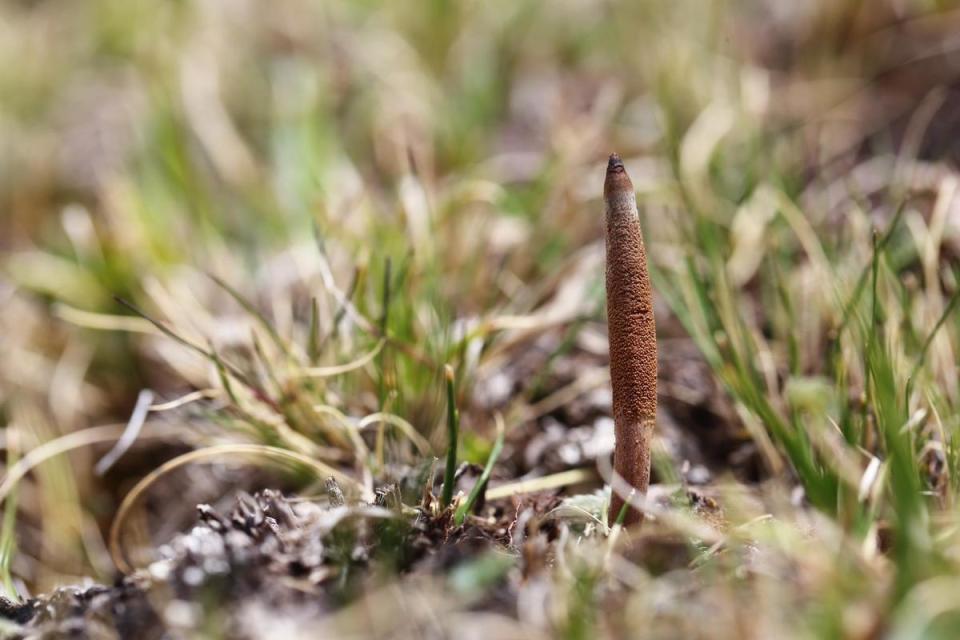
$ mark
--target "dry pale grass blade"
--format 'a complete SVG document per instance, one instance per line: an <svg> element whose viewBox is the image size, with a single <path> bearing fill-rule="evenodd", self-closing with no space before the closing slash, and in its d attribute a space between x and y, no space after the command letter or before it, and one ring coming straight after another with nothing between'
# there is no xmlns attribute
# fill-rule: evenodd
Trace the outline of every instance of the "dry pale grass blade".
<svg viewBox="0 0 960 640"><path fill-rule="evenodd" d="M926 294L924 302L927 317L925 320L928 327L933 328L945 309L944 292L941 287L940 269L942 268L942 247L949 218L954 215L959 185L956 176L949 176L941 181L925 238L920 250L926 286ZM953 397L957 384L957 377L953 347L946 332L939 332L930 338L933 347L926 355L931 367L943 382L943 388Z"/></svg>
<svg viewBox="0 0 960 640"><path fill-rule="evenodd" d="M47 442L31 450L7 470L3 480L0 484L0 502L4 501L19 481L28 473L38 465L58 455L77 449L97 444L112 442L122 437L127 425L115 424L95 427L73 432ZM167 438L175 435L173 430L155 427L140 434L140 438Z"/></svg>
<svg viewBox="0 0 960 640"><path fill-rule="evenodd" d="M320 378L332 377L353 371L361 368L373 361L383 348L387 340L381 338L373 349L354 361L338 365L319 367L312 367L304 369L297 377Z"/></svg>
<svg viewBox="0 0 960 640"><path fill-rule="evenodd" d="M849 488L859 488L862 477L861 470L864 466L856 452L846 445L840 428L832 418L828 418L828 424L821 424L808 420L805 424L805 430L815 450L820 453L825 463L830 466L840 480L844 482Z"/></svg>
<svg viewBox="0 0 960 640"><path fill-rule="evenodd" d="M723 540L724 536L719 530L704 520L677 509L667 507L659 504L646 495L637 493L632 486L614 471L607 457L600 457L598 461L598 470L601 476L610 486L612 491L633 508L662 523L669 528L687 536L698 539L708 544L714 544Z"/></svg>
<svg viewBox="0 0 960 640"><path fill-rule="evenodd" d="M858 500L862 502L875 495L878 484L878 480L882 477L883 465L881 460L875 456L871 456L870 461L867 466L862 475L858 487Z"/></svg>
<svg viewBox="0 0 960 640"><path fill-rule="evenodd" d="M299 453L266 445L250 444L227 444L207 447L184 454L166 462L139 481L124 498L111 525L109 541L110 554L118 570L128 574L133 570L126 559L120 543L120 538L125 523L138 499L159 479L177 468L193 463L226 456L251 456L259 458L273 458L281 461L292 462L311 469L324 478L332 477L342 486L360 493L363 488L356 480L331 466Z"/></svg>
<svg viewBox="0 0 960 640"><path fill-rule="evenodd" d="M938 618L946 618L950 615L956 615L958 608L956 596L960 581L956 576L938 576L916 585L906 598L906 605L900 608L888 637L898 640L910 640L930 637L927 632L933 629ZM937 637L939 633L932 636Z"/></svg>
<svg viewBox="0 0 960 640"><path fill-rule="evenodd" d="M322 243L318 234L319 257L320 261L319 266L319 272L323 283L328 292L333 296L337 303L351 321L368 333L372 333L374 329L373 325L358 311L349 298L336 284L332 270Z"/></svg>
<svg viewBox="0 0 960 640"><path fill-rule="evenodd" d="M59 303L53 306L54 315L67 322L76 326L84 328L107 331L119 331L131 333L139 333L151 335L161 335L160 331L149 321L140 317L115 315L91 312L77 309L63 303Z"/></svg>
<svg viewBox="0 0 960 640"><path fill-rule="evenodd" d="M748 200L739 206L732 221L731 236L733 245L726 265L728 274L733 284L740 287L747 283L756 273L760 267L766 254L766 245L769 240L768 227L775 218L778 210L776 192L767 185L760 185Z"/></svg>
<svg viewBox="0 0 960 640"><path fill-rule="evenodd" d="M735 410L745 429L755 443L768 470L774 475L778 475L783 472L786 464L769 433L766 429L762 421L758 419L741 404L736 404Z"/></svg>
<svg viewBox="0 0 960 640"><path fill-rule="evenodd" d="M897 153L894 174L893 184L902 189L913 182L917 158L926 134L937 113L947 100L948 93L945 87L937 86L929 91L909 119L900 148Z"/></svg>
<svg viewBox="0 0 960 640"><path fill-rule="evenodd" d="M313 439L295 430L280 419L268 423L276 430L276 435L282 444L282 448L286 448L310 457L330 462L347 464L356 461L353 452L337 446L319 444Z"/></svg>
<svg viewBox="0 0 960 640"><path fill-rule="evenodd" d="M525 307L520 303L487 318L474 330L477 336L500 331L507 332L485 358L485 367L496 367L499 363L499 358L503 356L509 357L509 352L545 331L577 320L590 318L593 308L590 296L597 274L604 261L603 244L593 242L577 252L552 274L535 286L536 295L530 294L531 301L549 296L545 302L528 313L519 313L512 309L516 306Z"/></svg>
<svg viewBox="0 0 960 640"><path fill-rule="evenodd" d="M216 389L203 389L186 394L178 398L166 402L153 404L149 407L150 412L161 412L173 410L194 402L206 399L214 399L223 396L223 391Z"/></svg>
<svg viewBox="0 0 960 640"><path fill-rule="evenodd" d="M261 173L255 159L222 100L220 85L221 71L218 67L218 60L209 47L202 45L199 38L189 45L190 54L184 58L190 62L181 66L180 83L186 120L221 176L234 185L243 185L255 179Z"/></svg>
<svg viewBox="0 0 960 640"><path fill-rule="evenodd" d="M314 412L330 416L337 420L348 434L357 451L364 455L368 455L370 451L360 436L358 427L352 422L350 418L340 411L332 406L321 404L313 405Z"/></svg>
<svg viewBox="0 0 960 640"><path fill-rule="evenodd" d="M525 494L558 489L595 480L597 476L595 469L585 468L567 470L566 471L537 478L516 481L489 488L486 492L486 500L493 500Z"/></svg>
<svg viewBox="0 0 960 640"><path fill-rule="evenodd" d="M807 255L811 263L815 266L824 282L832 282L834 278L831 264L825 252L822 242L805 213L801 211L789 196L781 191L777 191L776 195L781 214L794 233L798 241Z"/></svg>
<svg viewBox="0 0 960 640"><path fill-rule="evenodd" d="M722 140L731 132L736 124L738 113L732 106L725 101L718 100L710 104L701 112L685 134L680 147L680 169L685 180L693 189L691 195L697 198L701 204L706 200L707 186L707 174L710 162Z"/></svg>
<svg viewBox="0 0 960 640"><path fill-rule="evenodd" d="M431 449L429 442L418 432L412 424L403 418L394 414L383 412L378 412L369 415L361 419L357 424L357 430L361 431L367 427L379 423L389 424L396 427L414 443L420 453L425 454L429 453Z"/></svg>
<svg viewBox="0 0 960 640"><path fill-rule="evenodd" d="M101 476L131 447L136 440L145 422L151 407L154 396L153 392L147 388L140 392L132 415L121 437L110 451L98 461L95 467L95 472Z"/></svg>
<svg viewBox="0 0 960 640"><path fill-rule="evenodd" d="M608 383L610 379L610 374L608 370L603 368L594 368L577 377L574 381L535 403L522 409L519 421L531 421L548 414L570 403L580 396Z"/></svg>

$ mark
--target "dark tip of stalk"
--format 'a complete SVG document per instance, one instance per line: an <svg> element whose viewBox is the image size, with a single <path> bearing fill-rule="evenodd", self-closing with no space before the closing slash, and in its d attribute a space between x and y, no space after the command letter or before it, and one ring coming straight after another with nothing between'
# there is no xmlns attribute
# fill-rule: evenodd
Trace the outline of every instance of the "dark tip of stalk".
<svg viewBox="0 0 960 640"><path fill-rule="evenodd" d="M612 153L609 157L607 171L608 173L613 172L624 172L625 170L624 165L620 157L617 153Z"/></svg>
<svg viewBox="0 0 960 640"><path fill-rule="evenodd" d="M634 188L632 183L627 173L623 162L617 153L613 153L609 157L604 186L604 195L607 197L616 192L633 192Z"/></svg>

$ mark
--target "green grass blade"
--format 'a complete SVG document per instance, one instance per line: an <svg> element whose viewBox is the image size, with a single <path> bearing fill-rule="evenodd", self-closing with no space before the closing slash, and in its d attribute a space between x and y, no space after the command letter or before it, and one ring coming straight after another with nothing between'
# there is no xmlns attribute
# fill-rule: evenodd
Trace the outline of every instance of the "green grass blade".
<svg viewBox="0 0 960 640"><path fill-rule="evenodd" d="M454 479L457 463L457 452L459 428L459 415L455 404L454 373L453 368L447 364L444 371L446 387L447 407L448 448L447 452L444 482L441 501L441 506L446 509L451 503L453 498L454 484Z"/></svg>
<svg viewBox="0 0 960 640"><path fill-rule="evenodd" d="M459 506L455 514L454 521L456 525L462 524L467 514L473 509L474 505L485 488L488 482L494 466L502 451L505 437L505 430L501 421L498 426L498 432L493 447L480 477L474 486L465 502Z"/></svg>

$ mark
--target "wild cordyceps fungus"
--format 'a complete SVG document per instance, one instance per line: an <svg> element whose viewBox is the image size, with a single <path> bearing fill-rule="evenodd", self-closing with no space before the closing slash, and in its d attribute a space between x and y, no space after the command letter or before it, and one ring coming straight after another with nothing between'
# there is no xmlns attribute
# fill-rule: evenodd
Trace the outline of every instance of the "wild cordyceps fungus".
<svg viewBox="0 0 960 640"><path fill-rule="evenodd" d="M606 283L612 404L615 432L614 470L639 494L645 494L649 484L651 457L651 443L656 415L657 393L657 346L652 293L634 188L619 156L613 153L609 159L604 186L604 196L606 211ZM624 504L624 498L612 490L608 519L614 523ZM642 512L629 507L623 524L638 524L644 519Z"/></svg>

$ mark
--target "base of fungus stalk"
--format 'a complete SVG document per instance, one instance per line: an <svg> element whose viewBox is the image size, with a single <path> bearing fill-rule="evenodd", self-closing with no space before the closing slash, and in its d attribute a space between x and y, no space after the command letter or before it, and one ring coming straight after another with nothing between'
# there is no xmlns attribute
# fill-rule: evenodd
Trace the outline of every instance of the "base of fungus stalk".
<svg viewBox="0 0 960 640"><path fill-rule="evenodd" d="M611 482L611 491L608 515L608 522L611 526L616 523L625 505L631 497L644 496L648 491L651 468L651 446L655 422L649 421L638 425L628 425L616 435L618 442L623 443L626 438L632 437L636 438L632 448L639 452L639 460L624 460L622 464L618 464L616 453L613 462L613 470L620 482ZM622 525L636 525L642 522L645 513L631 506L626 512Z"/></svg>

